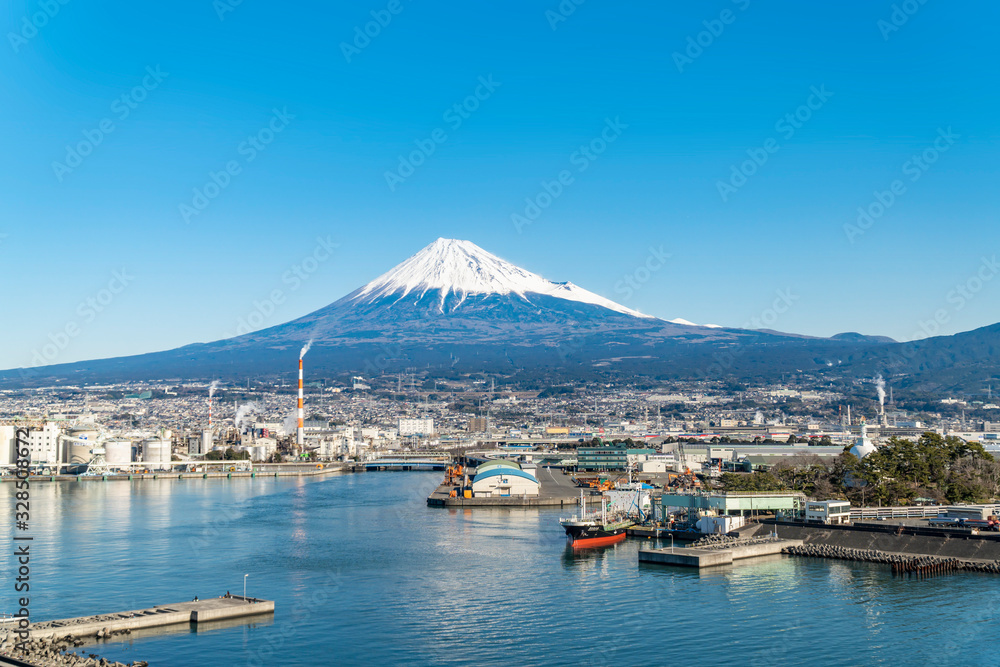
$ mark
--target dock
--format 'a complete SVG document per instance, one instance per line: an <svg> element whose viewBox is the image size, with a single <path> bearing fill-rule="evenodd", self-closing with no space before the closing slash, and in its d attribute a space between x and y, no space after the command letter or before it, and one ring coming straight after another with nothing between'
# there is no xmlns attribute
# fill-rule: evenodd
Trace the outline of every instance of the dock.
<svg viewBox="0 0 1000 667"><path fill-rule="evenodd" d="M536 507L578 507L581 490L587 493L589 502L591 494L599 504L599 494L595 494L591 488L582 489L575 484L571 477L560 472L556 474L550 468L543 468L536 472L540 486L538 495L523 496L519 495L492 497L454 497L450 495L454 487L446 484L441 484L427 499L427 505L433 507L459 508Z"/></svg>
<svg viewBox="0 0 1000 667"><path fill-rule="evenodd" d="M103 637L128 631L180 624L197 624L271 613L276 609L274 601L233 595L229 597L220 597L155 606L150 608L41 622L31 624L28 629L31 639L58 639L72 635L78 638L97 636ZM14 627L8 622L0 625L0 635L3 630L11 631Z"/></svg>
<svg viewBox="0 0 1000 667"><path fill-rule="evenodd" d="M650 563L683 567L702 568L733 564L734 561L770 555L781 554L783 548L802 545L802 540L776 539L749 544L729 546L722 548L712 548L670 547L658 549L640 549L638 557L640 563Z"/></svg>

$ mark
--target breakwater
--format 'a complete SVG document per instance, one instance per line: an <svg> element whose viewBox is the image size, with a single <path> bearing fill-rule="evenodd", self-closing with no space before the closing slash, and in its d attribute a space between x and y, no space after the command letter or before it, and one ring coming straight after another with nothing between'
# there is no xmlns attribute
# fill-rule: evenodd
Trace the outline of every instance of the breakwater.
<svg viewBox="0 0 1000 667"><path fill-rule="evenodd" d="M7 654L0 654L0 664L31 667L147 667L148 663L140 660L127 663L108 661L93 653L83 655L71 652L75 648L84 645L86 641L72 636L57 638L50 637L31 640L19 645L18 649ZM107 634L108 638L122 634L130 634L130 630Z"/></svg>
<svg viewBox="0 0 1000 667"><path fill-rule="evenodd" d="M96 657L86 658L64 651L95 640L108 640L120 635L131 634L133 630L168 626L195 625L201 623L274 613L274 601L228 595L217 597L152 607L148 608L35 623L28 625L29 641L21 642L20 634L12 620L0 624L0 662L7 656L34 665L108 665L113 664ZM133 663L138 667L145 663Z"/></svg>
<svg viewBox="0 0 1000 667"><path fill-rule="evenodd" d="M968 531L933 529L917 526L872 525L868 524L842 526L771 521L764 521L764 530L777 532L781 538L800 539L806 545L821 545L915 556L931 556L944 559L953 558L971 561L1000 561L1000 533L983 533L975 535Z"/></svg>
<svg viewBox="0 0 1000 667"><path fill-rule="evenodd" d="M827 545L795 545L785 547L781 552L789 555L883 564L889 565L894 574L911 574L926 575L965 571L1000 574L1000 561L987 562L983 561L971 561L954 558L942 558L930 556L915 556L871 550L854 549Z"/></svg>

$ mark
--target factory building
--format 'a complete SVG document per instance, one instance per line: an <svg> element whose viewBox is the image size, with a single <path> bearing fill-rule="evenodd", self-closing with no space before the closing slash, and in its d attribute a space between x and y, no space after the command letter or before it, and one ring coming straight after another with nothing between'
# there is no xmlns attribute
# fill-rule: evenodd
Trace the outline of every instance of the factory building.
<svg viewBox="0 0 1000 667"><path fill-rule="evenodd" d="M625 445L603 445L599 446L582 446L577 448L577 469L583 471L625 471L630 463L640 460L644 460L648 456L656 453L654 449L636 448L630 448Z"/></svg>
<svg viewBox="0 0 1000 667"><path fill-rule="evenodd" d="M42 428L29 431L28 440L31 464L44 464L55 465L59 463L59 439L61 435L61 430L58 425L48 422Z"/></svg>
<svg viewBox="0 0 1000 667"><path fill-rule="evenodd" d="M509 461L493 460L478 467L472 482L473 497L538 496L540 485L537 479L529 473L521 469L519 464Z"/></svg>

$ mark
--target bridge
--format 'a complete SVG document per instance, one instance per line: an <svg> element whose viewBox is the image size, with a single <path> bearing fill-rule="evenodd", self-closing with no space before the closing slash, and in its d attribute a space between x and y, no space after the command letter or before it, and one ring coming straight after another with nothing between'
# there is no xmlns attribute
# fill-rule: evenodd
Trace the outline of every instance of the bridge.
<svg viewBox="0 0 1000 667"><path fill-rule="evenodd" d="M446 453L437 454L433 453L402 453L389 455L358 463L364 466L365 470L444 470L451 462L451 456Z"/></svg>

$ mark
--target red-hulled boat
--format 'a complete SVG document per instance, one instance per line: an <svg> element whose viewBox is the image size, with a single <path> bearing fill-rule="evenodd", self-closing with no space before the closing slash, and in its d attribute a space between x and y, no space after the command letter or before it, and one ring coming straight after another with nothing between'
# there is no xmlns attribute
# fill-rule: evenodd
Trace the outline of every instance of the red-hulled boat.
<svg viewBox="0 0 1000 667"><path fill-rule="evenodd" d="M586 515L585 499L581 491L581 511L579 516L560 520L560 523L564 528L572 548L581 548L598 547L611 545L624 541L626 537L626 530L635 523L627 517L608 516L605 503L606 499L602 497L602 511Z"/></svg>

